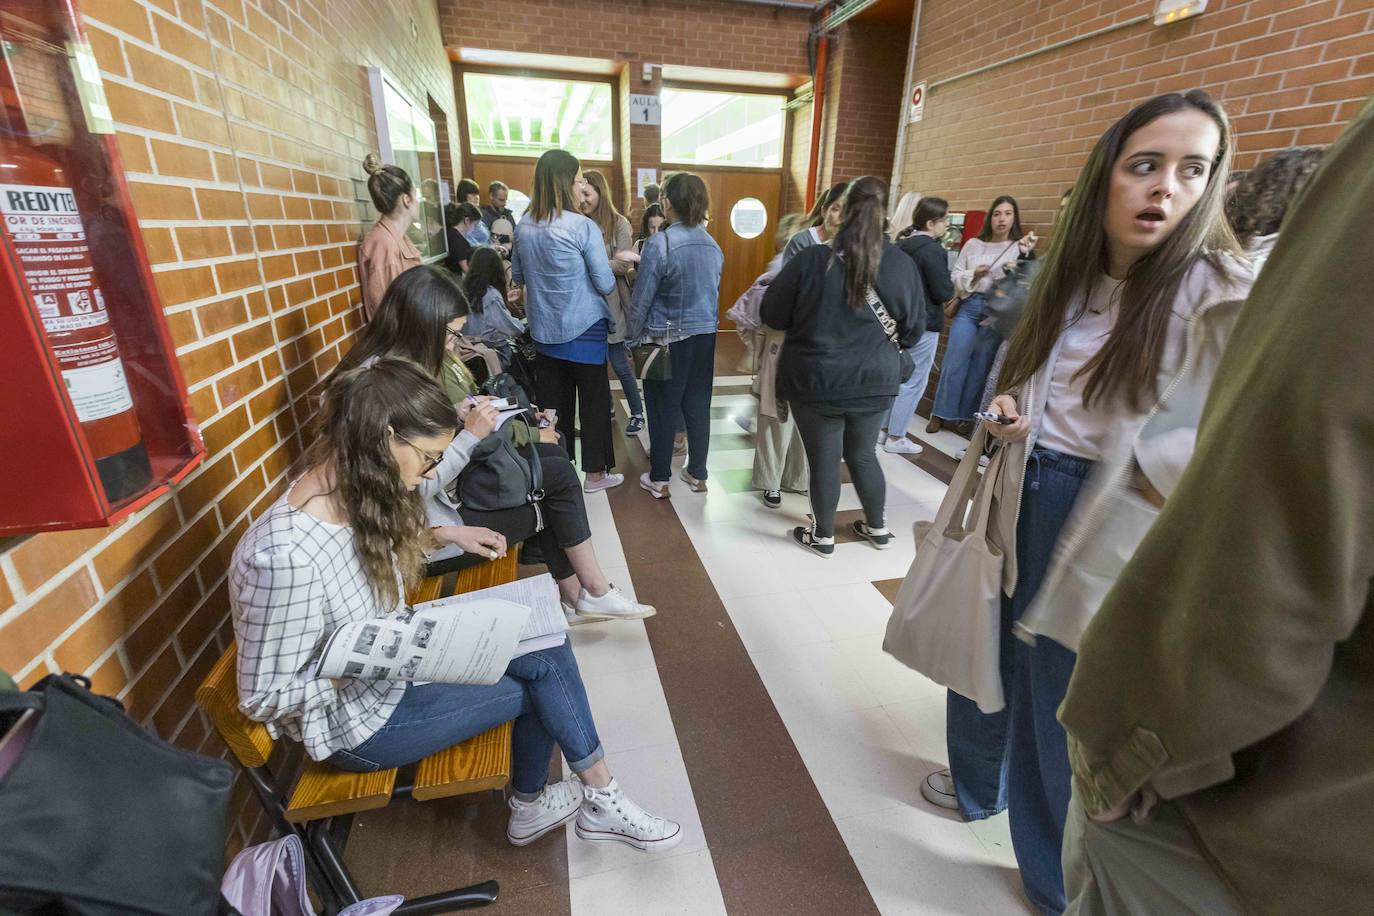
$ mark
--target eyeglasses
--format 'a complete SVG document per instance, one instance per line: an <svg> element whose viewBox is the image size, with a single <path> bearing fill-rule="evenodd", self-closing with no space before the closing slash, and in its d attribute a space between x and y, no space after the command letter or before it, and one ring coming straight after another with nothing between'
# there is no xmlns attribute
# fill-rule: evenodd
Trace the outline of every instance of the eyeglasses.
<svg viewBox="0 0 1374 916"><path fill-rule="evenodd" d="M417 446L413 443L406 439L400 436L396 437L409 446L419 455L425 460L418 472L419 476L424 476L436 468L443 460L445 454L432 455Z"/></svg>

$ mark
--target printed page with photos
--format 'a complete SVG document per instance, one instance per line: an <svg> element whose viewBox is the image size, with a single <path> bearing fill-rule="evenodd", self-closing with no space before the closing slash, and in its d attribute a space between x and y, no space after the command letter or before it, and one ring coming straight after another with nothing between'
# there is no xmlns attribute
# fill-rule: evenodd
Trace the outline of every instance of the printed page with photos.
<svg viewBox="0 0 1374 916"><path fill-rule="evenodd" d="M458 605L486 599L500 599L530 608L528 621L520 634L520 641L514 656L557 646L565 643L568 626L562 608L557 586L551 575L547 574L503 584L474 592L447 597L417 606L416 610Z"/></svg>
<svg viewBox="0 0 1374 916"><path fill-rule="evenodd" d="M434 603L408 609L391 617L354 622L337 629L329 638L316 669L316 677L475 684L495 684L504 674L507 664L517 653L521 634L531 616L529 607L506 600L490 597L461 604L435 608Z"/></svg>

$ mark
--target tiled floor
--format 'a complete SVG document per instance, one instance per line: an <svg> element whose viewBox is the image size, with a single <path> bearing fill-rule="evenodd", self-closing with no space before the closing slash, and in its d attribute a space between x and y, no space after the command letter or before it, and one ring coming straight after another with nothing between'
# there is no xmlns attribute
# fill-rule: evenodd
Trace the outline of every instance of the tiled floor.
<svg viewBox="0 0 1374 916"><path fill-rule="evenodd" d="M781 509L767 509L752 488L753 436L735 420L752 417L755 403L726 346L718 352L707 494L695 494L674 477L670 502L655 501L637 488L637 475L646 468L647 432L618 446L625 486L586 498L595 549L612 582L661 608L655 619L576 627L572 639L609 764L627 792L651 811L682 821L685 840L663 857L579 841L571 830L516 851L503 843L504 808L494 798L453 800L441 806L407 802L359 819L348 854L369 885L412 894L435 889L436 877L499 878L503 889L496 911L547 914L1019 914L1031 912L1021 894L1005 815L972 825L921 800L922 778L945 763L944 690L883 654L881 644L893 597L913 557L912 525L933 516L963 440L949 432L927 437L920 417L911 426L928 451L919 460L878 452L888 482L887 519L897 538L885 552L843 535L831 560L817 557L793 545L786 532L809 521L807 496L785 493ZM838 526L860 518L858 498L845 475ZM622 424L629 412L614 382Z"/></svg>

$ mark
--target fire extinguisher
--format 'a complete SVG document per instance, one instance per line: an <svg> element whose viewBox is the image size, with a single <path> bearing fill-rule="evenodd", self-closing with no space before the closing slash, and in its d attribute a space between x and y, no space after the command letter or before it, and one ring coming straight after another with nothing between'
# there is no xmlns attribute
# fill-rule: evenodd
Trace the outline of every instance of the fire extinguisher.
<svg viewBox="0 0 1374 916"><path fill-rule="evenodd" d="M12 263L26 286L41 320L47 343L83 431L108 500L113 504L144 489L151 480L151 469L114 332L97 279L83 220L61 162L13 137L0 134L0 213Z"/></svg>

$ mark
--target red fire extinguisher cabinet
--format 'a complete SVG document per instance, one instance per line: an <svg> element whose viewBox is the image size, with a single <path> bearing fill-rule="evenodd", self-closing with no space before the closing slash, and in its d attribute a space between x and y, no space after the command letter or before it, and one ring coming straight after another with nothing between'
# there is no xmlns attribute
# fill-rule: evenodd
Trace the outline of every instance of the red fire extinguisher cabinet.
<svg viewBox="0 0 1374 916"><path fill-rule="evenodd" d="M0 325L0 535L110 525L149 503L185 477L205 454L154 284L117 152L114 131L96 65L82 31L74 0L0 0Z"/></svg>

